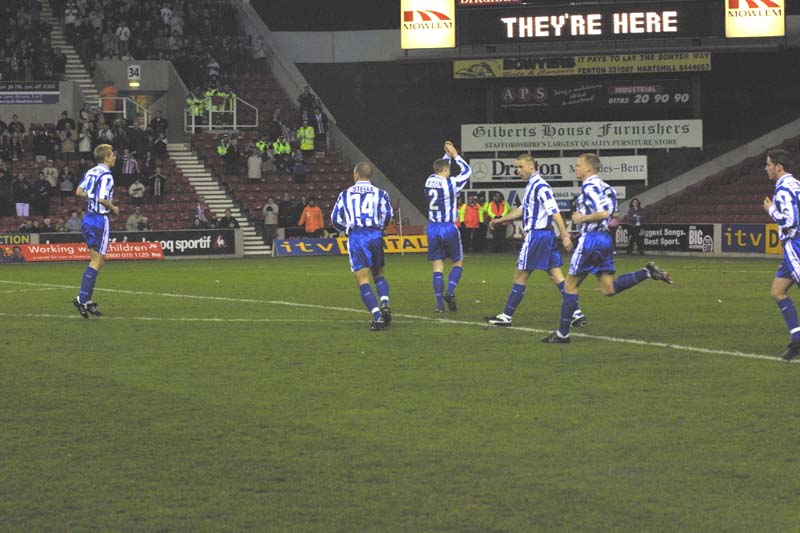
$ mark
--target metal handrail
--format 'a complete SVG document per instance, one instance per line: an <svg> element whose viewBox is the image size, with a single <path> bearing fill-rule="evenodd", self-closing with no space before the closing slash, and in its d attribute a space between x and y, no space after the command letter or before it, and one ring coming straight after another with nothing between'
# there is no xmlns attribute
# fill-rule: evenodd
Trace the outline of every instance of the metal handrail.
<svg viewBox="0 0 800 533"><path fill-rule="evenodd" d="M149 108L143 106L130 97L100 97L100 111L104 114L121 115L126 120L128 120L128 105L125 103L132 103L137 112L137 118L142 117L144 118L144 122L143 126L146 128L149 124ZM106 100L117 100L123 102L122 109L113 111L103 111L103 102Z"/></svg>
<svg viewBox="0 0 800 533"><path fill-rule="evenodd" d="M212 108L211 98L205 98L205 105L207 110L203 117L205 123L198 123L197 117L188 106L184 109L184 132L194 134L198 130L216 131L229 130L237 130L241 128L257 128L259 123L259 108L242 99L237 94L233 101L233 109L227 110L216 110ZM254 123L243 123L240 119L238 113L240 104L250 108L255 111L255 119Z"/></svg>

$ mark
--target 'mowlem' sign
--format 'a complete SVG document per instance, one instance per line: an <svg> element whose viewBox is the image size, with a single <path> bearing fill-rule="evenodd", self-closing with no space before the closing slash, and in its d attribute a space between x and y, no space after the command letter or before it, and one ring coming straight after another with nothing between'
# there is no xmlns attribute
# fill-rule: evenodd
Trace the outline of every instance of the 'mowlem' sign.
<svg viewBox="0 0 800 533"><path fill-rule="evenodd" d="M725 20L726 38L773 37L785 36L785 0L725 0Z"/></svg>

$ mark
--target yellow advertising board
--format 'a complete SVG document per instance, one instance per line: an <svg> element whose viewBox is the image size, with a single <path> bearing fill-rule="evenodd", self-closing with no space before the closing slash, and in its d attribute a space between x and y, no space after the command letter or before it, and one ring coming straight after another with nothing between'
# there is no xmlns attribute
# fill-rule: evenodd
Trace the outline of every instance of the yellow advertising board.
<svg viewBox="0 0 800 533"><path fill-rule="evenodd" d="M785 35L785 6L786 0L724 0L726 38L781 37Z"/></svg>
<svg viewBox="0 0 800 533"><path fill-rule="evenodd" d="M780 231L777 224L766 224L765 228L766 230L765 249L765 253L783 255L783 246L780 240Z"/></svg>
<svg viewBox="0 0 800 533"><path fill-rule="evenodd" d="M558 76L617 75L697 72L711 70L711 53L706 51L698 52L650 53L554 57L454 60L454 79L504 78Z"/></svg>
<svg viewBox="0 0 800 533"><path fill-rule="evenodd" d="M406 235L402 236L396 235L386 235L383 237L384 243L384 253L390 254L399 253L422 253L427 252L427 235ZM347 255L347 237L337 237L337 243L339 251L342 255Z"/></svg>

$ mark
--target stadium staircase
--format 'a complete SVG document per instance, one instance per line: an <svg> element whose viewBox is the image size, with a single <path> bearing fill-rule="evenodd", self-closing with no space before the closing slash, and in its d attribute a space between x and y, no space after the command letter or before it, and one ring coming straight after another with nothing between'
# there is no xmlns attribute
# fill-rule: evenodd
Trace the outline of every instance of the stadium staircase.
<svg viewBox="0 0 800 533"><path fill-rule="evenodd" d="M168 148L171 159L175 161L177 167L188 180L198 196L202 196L210 211L220 218L224 215L225 209L230 209L233 217L237 220L241 229L245 256L257 256L270 255L272 250L257 233L253 221L247 218L227 195L225 190L209 171L198 157L192 153L190 146L185 144L169 143Z"/></svg>
<svg viewBox="0 0 800 533"><path fill-rule="evenodd" d="M51 45L54 47L60 47L67 58L65 74L66 80L76 82L80 89L84 102L88 103L91 107L100 107L100 100L97 89L91 76L81 61L80 56L72 45L67 42L63 29L62 23L54 14L48 0L40 0L42 9L42 17L51 25L52 29L50 35Z"/></svg>

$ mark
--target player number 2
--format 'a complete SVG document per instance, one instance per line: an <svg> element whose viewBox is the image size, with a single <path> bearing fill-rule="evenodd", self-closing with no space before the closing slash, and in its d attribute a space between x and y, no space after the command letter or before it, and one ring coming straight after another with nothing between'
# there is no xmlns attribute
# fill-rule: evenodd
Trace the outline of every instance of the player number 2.
<svg viewBox="0 0 800 533"><path fill-rule="evenodd" d="M437 205L436 205L438 198L438 191L435 189L429 189L428 193L430 197L429 210L432 211L437 211L439 210Z"/></svg>

